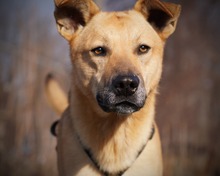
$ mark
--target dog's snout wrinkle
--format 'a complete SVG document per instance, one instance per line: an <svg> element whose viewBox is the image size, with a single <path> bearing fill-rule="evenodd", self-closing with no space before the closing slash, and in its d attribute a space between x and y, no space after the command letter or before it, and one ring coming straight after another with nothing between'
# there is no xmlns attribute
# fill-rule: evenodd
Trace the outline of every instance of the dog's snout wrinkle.
<svg viewBox="0 0 220 176"><path fill-rule="evenodd" d="M129 96L133 95L137 90L139 85L139 78L135 75L120 75L118 76L114 79L112 84L113 84L114 89L116 93L116 94L126 96L126 97Z"/></svg>

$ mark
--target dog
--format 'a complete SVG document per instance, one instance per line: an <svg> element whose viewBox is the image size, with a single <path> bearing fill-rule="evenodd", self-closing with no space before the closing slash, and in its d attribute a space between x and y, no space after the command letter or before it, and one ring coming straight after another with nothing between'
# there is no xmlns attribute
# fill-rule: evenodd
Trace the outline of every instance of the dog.
<svg viewBox="0 0 220 176"><path fill-rule="evenodd" d="M166 40L175 30L178 18L181 10L181 6L176 4L154 0L137 0L132 10L115 12L102 12L96 4L91 0L55 0L55 10L54 14L58 31L69 43L72 67L71 84L68 103L64 102L63 108L58 108L58 111L64 111L60 120L54 127L57 135L57 145L58 165L59 175L65 176L161 176L163 172L162 155L160 139L158 129L154 120L155 108L155 99L162 70L163 53ZM49 88L52 78L50 78L47 83ZM47 94L53 94L53 87L50 93ZM54 99L58 100L55 94Z"/></svg>

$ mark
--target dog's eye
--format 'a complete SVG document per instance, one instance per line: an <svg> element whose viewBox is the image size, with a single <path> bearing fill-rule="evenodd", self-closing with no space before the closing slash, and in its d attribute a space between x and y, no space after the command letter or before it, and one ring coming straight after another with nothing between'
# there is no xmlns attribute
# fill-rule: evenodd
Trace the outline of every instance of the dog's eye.
<svg viewBox="0 0 220 176"><path fill-rule="evenodd" d="M102 47L98 47L91 50L91 52L96 56L105 56L106 54L106 49Z"/></svg>
<svg viewBox="0 0 220 176"><path fill-rule="evenodd" d="M144 54L148 52L151 48L149 46L145 45L140 45L138 51L139 54Z"/></svg>

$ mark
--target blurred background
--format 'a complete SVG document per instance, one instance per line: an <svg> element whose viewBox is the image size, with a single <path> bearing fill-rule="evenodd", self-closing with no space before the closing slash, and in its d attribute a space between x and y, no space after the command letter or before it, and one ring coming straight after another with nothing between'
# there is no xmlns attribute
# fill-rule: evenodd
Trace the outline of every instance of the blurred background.
<svg viewBox="0 0 220 176"><path fill-rule="evenodd" d="M44 90L45 77L49 73L53 73L67 93L70 85L69 79L71 72L71 67L67 42L57 33L53 16L54 5L52 0L9 0L0 2L0 128L0 176L40 176L57 175L55 145L57 140L51 135L49 130L52 122L59 118L48 105ZM182 5L182 13L175 33L167 42L164 61L164 69L160 87L160 93L157 99L157 107L156 120L159 126L162 141L164 160L164 176L220 176L220 68L220 0L171 0ZM133 7L134 0L97 0L98 4L105 10L122 10Z"/></svg>

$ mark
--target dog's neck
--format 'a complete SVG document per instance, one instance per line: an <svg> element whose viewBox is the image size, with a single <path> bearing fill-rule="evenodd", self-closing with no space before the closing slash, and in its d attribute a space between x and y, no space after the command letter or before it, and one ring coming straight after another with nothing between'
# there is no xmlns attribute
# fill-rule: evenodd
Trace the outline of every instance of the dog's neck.
<svg viewBox="0 0 220 176"><path fill-rule="evenodd" d="M98 106L94 105L94 101L91 101L90 96L84 96L82 92L75 87L74 86L70 99L70 110L71 116L76 133L81 140L82 144L91 150L93 156L96 160L101 166L103 170L113 173L119 172L125 169L131 165L134 161L137 155L141 148L147 141L151 133L153 122L154 124L154 115L155 93L153 92L149 95L143 108L137 112L126 116L122 116L115 113L105 113L100 110Z"/></svg>

